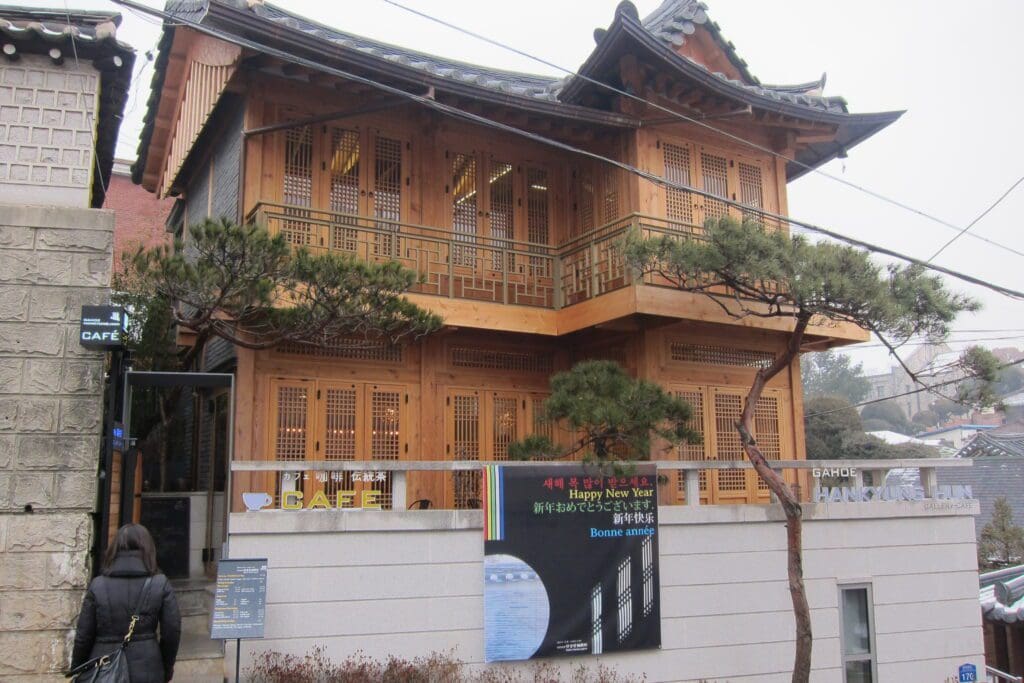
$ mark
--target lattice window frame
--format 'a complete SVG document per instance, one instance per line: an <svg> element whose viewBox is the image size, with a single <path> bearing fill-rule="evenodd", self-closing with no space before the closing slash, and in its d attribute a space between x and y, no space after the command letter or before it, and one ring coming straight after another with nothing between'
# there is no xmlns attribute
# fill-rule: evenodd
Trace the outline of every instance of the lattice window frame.
<svg viewBox="0 0 1024 683"><path fill-rule="evenodd" d="M697 343L690 341L669 339L667 343L666 354L667 360L671 362L746 368L756 370L770 367L776 356L773 352L761 349L747 349L732 347L721 344Z"/></svg>
<svg viewBox="0 0 1024 683"><path fill-rule="evenodd" d="M665 178L670 182L686 186L693 187L693 155L689 144L678 144L671 142L661 142ZM665 195L666 217L671 221L676 221L692 226L695 222L694 199L692 193L672 188L665 188Z"/></svg>
<svg viewBox="0 0 1024 683"><path fill-rule="evenodd" d="M537 350L524 350L498 349L460 345L452 345L448 351L449 364L453 368L479 370L500 370L535 373L549 373L553 371L554 365L553 353Z"/></svg>
<svg viewBox="0 0 1024 683"><path fill-rule="evenodd" d="M404 364L406 346L399 344L392 344L385 342L370 342L360 339L339 338L318 344L311 344L288 342L275 347L274 355L341 359L391 365Z"/></svg>

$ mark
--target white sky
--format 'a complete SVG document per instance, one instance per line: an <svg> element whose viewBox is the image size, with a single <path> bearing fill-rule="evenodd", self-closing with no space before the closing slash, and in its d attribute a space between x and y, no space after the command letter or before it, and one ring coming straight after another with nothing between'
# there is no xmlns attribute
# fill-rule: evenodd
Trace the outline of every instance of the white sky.
<svg viewBox="0 0 1024 683"><path fill-rule="evenodd" d="M1020 132L1020 111L1024 110L1024 91L1018 85L1020 27L1024 26L1024 3L1014 0L856 0L781 0L707 0L709 14L758 78L767 83L804 82L828 72L827 95L844 95L855 113L907 109L903 119L822 169L958 225L966 225L1024 173L1024 136ZM402 0L405 4L575 70L593 49L593 28L610 25L618 0L518 0L514 3L473 0ZM790 215L924 259L954 234L952 230L812 173L790 185ZM375 0L328 2L321 0L276 0L291 11L353 33L452 58L491 66L562 76L545 67ZM1024 289L1024 259L965 235L939 257L937 263L1015 289ZM985 305L980 313L960 317L954 329L1015 331L959 334L953 338L1016 337L988 343L992 346L1024 346L1024 304L954 280L953 288L979 298ZM1024 185L971 231L1023 251ZM139 50L138 73L146 50L155 50L159 30L152 21L106 0L68 0L73 8L120 10L124 18L119 37ZM118 145L118 156L134 159L152 71L149 64L134 85ZM866 348L850 351L871 372L885 370L890 364L883 349ZM660 0L636 0L641 17L658 7ZM60 6L55 0L21 0L19 4L40 7Z"/></svg>

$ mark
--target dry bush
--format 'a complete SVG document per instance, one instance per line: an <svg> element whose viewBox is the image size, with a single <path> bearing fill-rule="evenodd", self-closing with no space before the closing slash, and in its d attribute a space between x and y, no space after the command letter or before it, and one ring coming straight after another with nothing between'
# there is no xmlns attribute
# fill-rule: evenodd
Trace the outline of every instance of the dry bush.
<svg viewBox="0 0 1024 683"><path fill-rule="evenodd" d="M437 653L409 660L392 656L383 661L373 659L362 653L357 653L336 664L329 660L321 646L316 646L303 656L267 651L258 655L252 666L245 671L245 679L254 683L394 683L565 683L641 683L647 677L624 676L604 664L592 666L582 662L573 666L568 679L564 678L557 667L551 662L536 663L528 670L497 667L471 672L450 653Z"/></svg>

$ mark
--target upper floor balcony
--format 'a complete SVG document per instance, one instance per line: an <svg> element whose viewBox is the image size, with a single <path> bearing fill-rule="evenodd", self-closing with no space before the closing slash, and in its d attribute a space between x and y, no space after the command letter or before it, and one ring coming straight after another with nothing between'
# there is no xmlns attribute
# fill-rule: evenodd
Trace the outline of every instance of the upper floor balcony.
<svg viewBox="0 0 1024 683"><path fill-rule="evenodd" d="M788 322L783 319L734 319L704 295L679 291L655 275L637 275L627 266L622 249L625 238L632 232L646 238L664 236L702 240L703 228L695 224L632 213L571 238L556 246L458 232L443 228L262 201L246 217L293 244L312 251L348 254L371 261L396 260L420 276L409 297L418 304L443 315L449 325L541 334L557 336L637 314L755 326L762 329L786 331ZM839 343L865 340L867 333L850 325L813 326L812 335Z"/></svg>

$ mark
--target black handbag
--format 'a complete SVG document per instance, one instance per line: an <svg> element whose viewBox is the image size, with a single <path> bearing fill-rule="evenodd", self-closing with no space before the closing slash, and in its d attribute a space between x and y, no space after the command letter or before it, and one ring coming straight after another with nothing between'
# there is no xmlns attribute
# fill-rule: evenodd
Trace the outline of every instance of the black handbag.
<svg viewBox="0 0 1024 683"><path fill-rule="evenodd" d="M115 651L89 660L69 671L66 676L72 679L73 683L130 683L130 675L126 649L131 640L136 625L140 618L140 612L144 604L152 582L152 577L147 577L139 595L135 608L132 612L128 630L120 645Z"/></svg>

